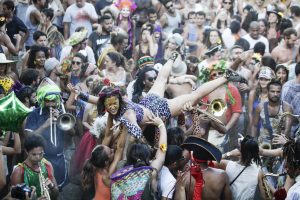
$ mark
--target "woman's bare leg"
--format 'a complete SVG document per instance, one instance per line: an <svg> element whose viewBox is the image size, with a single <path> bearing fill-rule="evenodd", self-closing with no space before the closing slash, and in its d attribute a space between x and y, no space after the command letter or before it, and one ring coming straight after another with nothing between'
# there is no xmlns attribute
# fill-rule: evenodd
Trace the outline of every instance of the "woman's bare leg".
<svg viewBox="0 0 300 200"><path fill-rule="evenodd" d="M205 83L198 88L196 90L189 94L179 96L173 99L169 99L168 102L169 107L171 112L171 116L176 116L180 114L185 103L190 101L193 104L191 105L196 105L199 101L200 100L207 95L220 86L224 84L228 81L226 78L222 77L215 80Z"/></svg>
<svg viewBox="0 0 300 200"><path fill-rule="evenodd" d="M164 94L168 80L168 79L170 75L171 71L174 61L169 59L163 66L159 72L157 78L148 93L153 93L159 96L160 97L164 97ZM177 57L177 58L178 59L180 56Z"/></svg>

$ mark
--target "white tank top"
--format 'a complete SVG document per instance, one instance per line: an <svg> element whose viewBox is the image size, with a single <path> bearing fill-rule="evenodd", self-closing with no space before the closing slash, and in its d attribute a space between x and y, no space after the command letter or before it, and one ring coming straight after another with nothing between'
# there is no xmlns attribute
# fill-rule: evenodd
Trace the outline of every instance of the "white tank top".
<svg viewBox="0 0 300 200"><path fill-rule="evenodd" d="M258 175L260 168L255 164L251 164L253 165L248 166L234 182L230 187L231 187L232 194L233 196L233 200L250 200L254 199L256 189L258 182ZM229 161L225 170L229 178L229 182L233 181L237 176L244 168L245 166L241 165L237 162Z"/></svg>
<svg viewBox="0 0 300 200"><path fill-rule="evenodd" d="M181 16L178 10L175 10L175 16L171 16L167 13L165 13L165 15L167 18L167 26L163 28L163 30L167 35L172 34L172 31L177 28L178 28L181 22Z"/></svg>

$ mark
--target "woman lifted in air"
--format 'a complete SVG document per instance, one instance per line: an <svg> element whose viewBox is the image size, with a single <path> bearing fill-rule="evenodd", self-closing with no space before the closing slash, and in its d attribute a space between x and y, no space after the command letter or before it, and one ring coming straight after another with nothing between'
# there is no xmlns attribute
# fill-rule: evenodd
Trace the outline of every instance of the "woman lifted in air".
<svg viewBox="0 0 300 200"><path fill-rule="evenodd" d="M111 87L107 87L102 90L97 97L86 94L78 91L70 84L68 86L70 90L83 100L96 104L100 115L104 114L105 110L114 116L114 119L127 128L128 133L136 138L142 137L142 132L146 127L152 118L154 114L164 120L166 120L172 117L180 114L184 104L190 101L193 105L197 104L199 100L220 86L228 81L245 81L238 75L231 70L227 70L224 76L212 81L206 83L202 85L194 91L189 94L182 95L172 99L167 99L163 98L164 93L173 64L177 62L178 52L173 52L171 56L160 71L157 78L152 87L144 99L137 104L127 100L123 99L119 90L119 89Z"/></svg>

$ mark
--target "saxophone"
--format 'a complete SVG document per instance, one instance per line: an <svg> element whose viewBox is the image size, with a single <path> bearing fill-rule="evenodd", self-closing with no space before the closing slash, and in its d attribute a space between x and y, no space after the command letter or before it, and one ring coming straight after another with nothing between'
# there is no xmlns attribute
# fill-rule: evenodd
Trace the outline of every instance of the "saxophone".
<svg viewBox="0 0 300 200"><path fill-rule="evenodd" d="M284 173L279 174L267 173L263 175L262 181L263 187L265 194L265 199L268 200L272 200L273 198L273 197L269 184L268 186L267 176L279 177L280 176L285 176L288 174L284 172Z"/></svg>
<svg viewBox="0 0 300 200"><path fill-rule="evenodd" d="M38 169L40 170L39 175L39 179L41 191L41 196L45 197L47 200L51 200L48 188L46 184L46 180L42 173L41 167Z"/></svg>
<svg viewBox="0 0 300 200"><path fill-rule="evenodd" d="M268 200L272 200L273 198L272 199L272 195L269 185L268 187L267 176L265 175L263 175L262 181L263 187L265 194L265 199Z"/></svg>
<svg viewBox="0 0 300 200"><path fill-rule="evenodd" d="M279 135L280 135L282 130L283 130L284 126L284 120L286 116L290 116L294 118L297 118L299 122L300 116L300 115L295 115L289 112L285 112L283 113L279 116L279 121L276 125L275 123L275 131L276 129L275 133Z"/></svg>

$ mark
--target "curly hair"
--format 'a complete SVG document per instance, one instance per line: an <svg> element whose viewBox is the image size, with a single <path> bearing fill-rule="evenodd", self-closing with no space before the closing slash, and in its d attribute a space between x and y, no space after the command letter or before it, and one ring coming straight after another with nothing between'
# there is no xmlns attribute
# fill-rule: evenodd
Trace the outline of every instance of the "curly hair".
<svg viewBox="0 0 300 200"><path fill-rule="evenodd" d="M28 68L35 68L35 64L36 54L41 51L44 52L46 59L49 57L48 49L49 48L36 45L33 45L30 49L30 51L27 63Z"/></svg>
<svg viewBox="0 0 300 200"><path fill-rule="evenodd" d="M113 96L117 97L119 100L119 104L120 106L117 114L118 116L121 110L121 106L122 108L125 104L125 102L124 102L119 88L115 88L107 86L108 87L104 87L99 94L103 94L104 95L99 95L99 99L97 104L97 108L98 114L102 116L103 115L105 114L105 107L104 103L105 99Z"/></svg>

